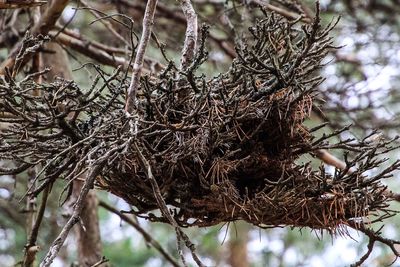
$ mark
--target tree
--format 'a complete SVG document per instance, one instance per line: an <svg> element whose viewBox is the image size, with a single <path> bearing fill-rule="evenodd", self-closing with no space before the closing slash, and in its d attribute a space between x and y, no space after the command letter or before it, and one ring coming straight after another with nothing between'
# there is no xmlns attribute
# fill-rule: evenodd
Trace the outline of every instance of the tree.
<svg viewBox="0 0 400 267"><path fill-rule="evenodd" d="M363 60L342 55L331 37L334 32L341 38L348 28L330 15L340 8L354 14L355 9L371 14L369 21L357 16L350 20L361 34L369 29L365 25L391 11L392 2L381 4L371 1L366 4L350 1L328 6L321 14L321 7L297 1L249 1L242 3L234 1L179 1L182 12L174 10L179 6L150 0L145 4L119 0L92 4L80 0L72 18L57 22L68 1L54 0L46 5L39 1L6 1L0 7L17 9L3 11L1 44L5 52L1 70L0 92L2 173L26 188L6 189L27 202L28 236L23 266L31 266L38 251L37 240L41 224L57 215L45 217L45 209L51 206L49 198L59 198L60 203L73 203L66 222L48 238L53 242L40 259L42 266L49 266L56 258L74 225L79 225L77 235L91 234L92 238L78 242L80 265L95 266L107 264L101 253L97 216L97 200L90 191L93 187L111 192L131 205L130 215L122 213L102 200L99 205L115 214L139 231L150 245L156 248L171 265L181 265L162 246L135 221L131 214L151 221L170 224L176 233L177 249L184 266L188 250L197 266L205 266L194 245L183 228L194 226L205 227L242 220L261 228L285 226L308 227L317 231L347 235L348 228L354 228L369 237L366 253L354 265L360 266L372 253L375 243L383 243L398 257L397 241L384 237L370 226L396 215L388 203L399 198L382 181L391 177L400 165L399 160L389 160L397 147L397 137L390 131L399 123L391 118L378 116L376 110L397 100L398 93L390 87L391 98L374 103L372 91L366 90L355 109L345 102L360 90L348 85L366 77ZM89 78L78 84L66 71L74 61L79 62L79 70L89 72ZM77 32L70 29L77 19L86 20L89 13L95 18L91 25ZM330 65L340 76L335 84L321 78ZM9 204L1 205L10 220L24 224ZM388 19L397 38L397 21ZM245 245L231 243L232 251ZM336 62L325 62L327 56L335 58ZM84 253L86 248L94 248L89 255ZM69 59L59 48L69 51ZM355 125L348 127L349 117ZM230 257L232 267L237 259ZM319 160L306 160L311 155ZM36 210L39 195L42 201Z"/></svg>

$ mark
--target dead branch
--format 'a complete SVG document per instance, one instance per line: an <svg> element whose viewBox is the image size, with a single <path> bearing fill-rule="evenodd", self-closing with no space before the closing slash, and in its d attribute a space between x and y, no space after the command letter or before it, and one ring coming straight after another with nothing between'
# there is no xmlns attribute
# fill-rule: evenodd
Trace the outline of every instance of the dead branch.
<svg viewBox="0 0 400 267"><path fill-rule="evenodd" d="M129 62L123 57L110 54L117 51L120 52L115 48L105 46L95 41L81 38L74 37L63 33L59 33L55 31L51 31L49 34L50 36L55 37L55 40L66 47L70 48L102 64L116 67L121 66L125 69L128 67Z"/></svg>
<svg viewBox="0 0 400 267"><path fill-rule="evenodd" d="M42 194L42 201L39 208L36 218L29 235L27 244L25 246L25 252L23 264L24 267L28 267L32 266L36 256L36 253L32 253L39 251L37 250L38 246L36 244L40 226L43 219L43 218L47 203L47 199L49 194L50 186L47 186L44 190Z"/></svg>
<svg viewBox="0 0 400 267"><path fill-rule="evenodd" d="M33 266L33 264L35 261L37 253L40 251L40 246L34 245L36 246L32 246L26 249L24 258L23 265L24 267Z"/></svg>
<svg viewBox="0 0 400 267"><path fill-rule="evenodd" d="M58 236L54 241L50 247L48 252L43 260L40 265L42 267L46 267L50 266L57 255L60 249L64 243L72 227L79 221L79 217L81 212L83 208L83 203L89 191L93 186L95 180L97 176L100 172L102 167L102 161L98 160L94 165L88 174L86 178L83 186L79 196L74 206L73 213L66 224L64 226L62 230Z"/></svg>
<svg viewBox="0 0 400 267"><path fill-rule="evenodd" d="M389 247L395 256L396 258L400 257L400 252L395 246L400 244L400 240L395 240L383 237L382 238L381 231L384 226L383 226L379 229L376 231L370 228L355 221L349 223L349 226L354 229L363 233L369 238L369 242L367 247L367 251L360 259L360 260L350 266L352 266L357 267L362 265L366 260L372 252L375 242L380 242L384 244Z"/></svg>
<svg viewBox="0 0 400 267"><path fill-rule="evenodd" d="M290 20L296 20L300 18L303 22L309 23L313 20L309 17L305 15L307 14L299 14L285 9L272 4L268 3L268 1L258 0L251 0L250 3L252 3L252 2L258 5L267 10L275 12L285 17Z"/></svg>
<svg viewBox="0 0 400 267"><path fill-rule="evenodd" d="M94 264L89 267L97 267L102 265L103 264L108 262L109 260L107 259L103 256L101 260L100 260Z"/></svg>
<svg viewBox="0 0 400 267"><path fill-rule="evenodd" d="M53 31L50 31L49 34L51 37L55 37L55 41L63 45L64 47L73 49L73 50L82 54L102 64L116 67L121 66L125 69L129 66L129 61L120 55L130 51L123 50L116 47L107 46L96 41L85 38L84 37L67 30L61 33ZM148 57L144 57L144 73L148 74L154 71L159 71L165 67L164 65L153 59Z"/></svg>
<svg viewBox="0 0 400 267"><path fill-rule="evenodd" d="M180 64L180 69L184 71L190 66L194 58L197 46L197 35L198 29L197 16L195 11L190 1L191 0L181 0L181 7L186 18L187 22L187 26L185 36L184 46L182 52Z"/></svg>
<svg viewBox="0 0 400 267"><path fill-rule="evenodd" d="M185 242L197 264L202 265L195 253L194 246L180 228L194 226L204 227L237 220L242 220L262 228L281 226L310 227L314 229L324 229L332 233L346 234L345 227L355 221L364 226L397 214L388 206L394 198L382 181L391 178L400 167L400 161L388 162L385 155L397 148L395 139L370 142L353 138L331 142L349 129L329 130L322 137L316 137L314 132L325 125L310 129L305 122L311 115L323 78L317 75L324 58L334 47L330 33L336 21L324 27L320 26L319 10L311 24L304 24L301 16L288 20L282 15L270 14L254 23L243 42L236 48L237 56L227 72L210 79L198 73L202 63L207 59L207 27L201 27L196 51L187 70L182 71L171 62L165 68L151 76L141 75L146 47L150 37L156 2L149 2L144 21L142 39L137 50L129 94L125 99L123 93L127 72L123 73L118 69L111 74L94 65L95 76L89 88L81 88L72 81L60 79L48 84L40 84L34 79L44 73L38 72L22 79L7 71L0 81L0 113L8 115L0 118L8 126L0 129L0 160L13 163L10 168L0 167L1 174L19 173L29 168L41 167L35 179L41 183L27 192L31 197L36 196L57 179L65 179L69 185L86 170L93 169L86 180L86 187L93 184L122 198L136 208L131 213L149 220L170 223L176 231L179 253L183 251L181 242ZM344 163L334 158L332 165L339 167L332 173L298 161L302 156L313 155L332 149L344 151ZM46 258L46 265L56 255L70 228L79 219L79 199L73 214ZM118 49L91 42L83 53L91 53L98 48L102 57L111 62ZM71 39L82 50L85 38L65 30L59 35L66 39ZM25 40L26 47L37 47L43 39L28 36ZM156 209L162 212L157 216L151 212ZM376 220L370 222L371 214L376 215ZM42 94L32 95L33 90L38 90ZM94 178L93 170L99 175Z"/></svg>
<svg viewBox="0 0 400 267"><path fill-rule="evenodd" d="M131 218L125 214L119 211L110 205L104 202L105 201L100 201L98 205L111 212L115 214L121 218L122 220L126 222L133 227L142 235L146 242L150 244L152 246L158 251L159 251L162 256L173 266L178 267L180 266L172 256L166 251L164 249L159 242L152 238L152 236L145 231L142 227Z"/></svg>
<svg viewBox="0 0 400 267"><path fill-rule="evenodd" d="M340 170L345 170L346 168L346 163L340 160L336 157L332 155L332 154L325 150L317 150L315 153L316 157L317 157L321 160L328 165L332 166Z"/></svg>
<svg viewBox="0 0 400 267"><path fill-rule="evenodd" d="M150 181L154 195L159 207L161 212L169 222L175 229L177 236L177 244L180 256L185 267L186 266L183 252L181 246L181 241L184 241L186 246L190 251L194 260L199 267L206 267L200 260L197 255L195 251L196 249L194 244L190 240L187 235L183 232L173 216L171 216L166 203L162 195L159 187L153 175L151 166L147 159L143 155L136 143L134 143L135 148L139 158L139 160L145 172L147 179Z"/></svg>
<svg viewBox="0 0 400 267"><path fill-rule="evenodd" d="M136 93L138 89L140 84L140 80L144 57L147 45L150 39L153 22L157 4L158 0L149 0L147 3L144 16L142 25L143 25L141 38L138 46L133 67L131 82L127 93L125 110L128 114L132 114L135 105L136 99Z"/></svg>
<svg viewBox="0 0 400 267"><path fill-rule="evenodd" d="M68 3L68 0L54 0L51 4L42 15L40 19L37 24L33 26L31 30L31 34L35 36L40 34L43 35L47 34L55 24L65 7ZM18 54L23 47L23 42L18 42L13 48L10 53L8 57L0 66L0 76L4 76L6 72L6 68L12 68L14 65ZM27 56L23 58L21 65L23 65L31 58L32 54L28 54Z"/></svg>
<svg viewBox="0 0 400 267"><path fill-rule="evenodd" d="M86 1L82 0L79 1L84 5L84 6L88 8L89 12L95 16L113 35L121 41L128 47L132 48L127 40L116 31L113 26L109 21L102 19L102 15L103 16L105 15L101 12L92 8Z"/></svg>
<svg viewBox="0 0 400 267"><path fill-rule="evenodd" d="M183 25L187 23L187 20L185 16L170 9L169 6L165 5L162 3L158 3L157 8L157 14L156 12L157 17L162 17L170 19ZM232 44L229 43L228 40L224 40L216 37L214 34L210 34L210 39L227 55L232 59L236 57L236 53ZM132 8L141 12L143 12L143 8L141 4L134 3L134 2L123 0L118 0L118 4L124 5L122 6ZM213 4L221 5L221 2Z"/></svg>

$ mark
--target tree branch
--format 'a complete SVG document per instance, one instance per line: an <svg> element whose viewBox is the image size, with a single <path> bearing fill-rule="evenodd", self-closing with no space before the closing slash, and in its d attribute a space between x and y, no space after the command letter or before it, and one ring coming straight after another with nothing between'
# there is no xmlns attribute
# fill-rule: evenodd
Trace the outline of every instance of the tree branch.
<svg viewBox="0 0 400 267"><path fill-rule="evenodd" d="M93 166L86 178L84 184L77 200L74 207L73 212L67 223L64 226L62 230L58 236L52 244L49 250L44 259L40 265L40 267L47 267L51 265L65 241L72 227L79 221L79 217L81 212L83 208L83 204L89 191L93 186L95 180L97 176L100 172L102 168L102 164L99 162Z"/></svg>
<svg viewBox="0 0 400 267"><path fill-rule="evenodd" d="M131 82L127 93L125 110L128 114L132 113L135 103L136 93L139 87L142 68L143 64L144 56L148 42L149 42L151 34L154 17L155 12L158 0L148 0L143 21L143 29L140 41L138 47L133 67Z"/></svg>
<svg viewBox="0 0 400 267"><path fill-rule="evenodd" d="M160 16L181 24L187 23L187 19L180 13L174 11L176 10L170 10L167 5L164 5L160 2L157 6L157 16ZM236 53L232 44L227 40L222 39L217 37L212 33L210 33L210 39L227 55L231 58L236 58ZM117 2L125 7L131 8L137 10L141 10L143 9L141 4L138 4L132 1L122 0L118 0ZM213 3L216 4L223 4L223 2Z"/></svg>
<svg viewBox="0 0 400 267"><path fill-rule="evenodd" d="M183 263L186 267L184 256L180 244L181 240L185 241L185 245L190 251L193 259L199 267L203 267L205 266L200 260L197 255L195 251L195 246L190 240L188 236L183 232L174 218L168 210L167 204L163 198L159 187L153 175L151 166L147 159L145 158L140 149L136 143L134 143L134 146L138 155L139 162L140 162L148 180L150 181L154 195L159 208L163 216L167 218L170 223L175 229L177 235L177 239L178 249Z"/></svg>
<svg viewBox="0 0 400 267"><path fill-rule="evenodd" d="M172 264L172 266L178 267L180 266L171 255L169 255L167 251L166 252L159 242L154 239L153 239L151 235L146 232L141 226L125 214L119 211L110 205L103 201L99 201L99 206L100 206L109 211L119 216L122 220L126 222L138 231L143 237L146 241L146 242L150 244L158 251L163 255L166 260Z"/></svg>
<svg viewBox="0 0 400 267"><path fill-rule="evenodd" d="M288 19L294 20L298 19L298 18L303 15L293 12L287 10L271 4L267 2L269 2L270 1L257 0L253 0L250 2L252 2L267 10L275 12L279 14ZM310 23L312 21L310 18L306 17L303 16L300 20L306 23Z"/></svg>
<svg viewBox="0 0 400 267"><path fill-rule="evenodd" d="M65 7L69 1L67 0L54 0L50 6L46 10L36 25L32 28L31 33L35 36L41 34L47 34L54 25L60 16ZM15 64L16 58L23 44L23 40L15 45L10 54L8 58L1 64L0 69L0 76L6 74L6 68L11 68ZM23 60L21 67L30 59L32 55L28 54Z"/></svg>
<svg viewBox="0 0 400 267"><path fill-rule="evenodd" d="M181 7L187 21L187 26L185 36L184 46L182 52L180 69L184 71L190 66L193 60L196 51L197 43L198 24L197 20L197 16L193 7L190 0L181 0Z"/></svg>
<svg viewBox="0 0 400 267"><path fill-rule="evenodd" d="M35 248L37 248L36 243L39 231L40 226L43 218L47 203L47 201L51 185L48 185L43 192L42 196L42 200L38 213L30 234L27 245L25 246L25 250L24 261L23 266L26 267L32 266L32 264L35 258L36 254L32 252L37 251Z"/></svg>
<svg viewBox="0 0 400 267"><path fill-rule="evenodd" d="M324 149L320 149L315 152L315 156L328 165L332 166L340 170L345 170L346 168L346 163L342 161L333 155L328 152L328 151ZM349 171L350 173L350 170Z"/></svg>
<svg viewBox="0 0 400 267"><path fill-rule="evenodd" d="M400 244L400 240L395 240L387 238L381 236L381 232L380 232L383 226L379 229L376 231L366 227L365 225L357 223L358 222L348 222L348 226L367 235L369 239L368 249L366 253L361 257L359 261L352 265L350 266L361 266L364 261L369 257L373 249L374 243L377 241L389 247L393 253L396 257L396 258L400 257L400 251L395 246Z"/></svg>
<svg viewBox="0 0 400 267"><path fill-rule="evenodd" d="M120 56L116 56L113 54L121 54L127 51L120 49L116 47L108 46L96 41L88 39L67 29L63 29L65 30L57 35L55 31L50 31L49 34L50 36L54 36L56 41L64 46L71 48L71 49L99 62L99 63L115 67L122 66L127 69L129 61L124 58ZM153 59L148 57L144 57L144 64L145 68L144 71L150 72L150 69L154 68L157 70L162 70L165 66Z"/></svg>

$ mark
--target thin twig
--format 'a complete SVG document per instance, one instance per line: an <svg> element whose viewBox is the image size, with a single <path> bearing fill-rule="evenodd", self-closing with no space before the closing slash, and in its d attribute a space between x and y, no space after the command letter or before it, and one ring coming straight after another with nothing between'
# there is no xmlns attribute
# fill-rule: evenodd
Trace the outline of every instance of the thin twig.
<svg viewBox="0 0 400 267"><path fill-rule="evenodd" d="M103 17L100 15L102 12L95 9L90 6L88 2L84 0L80 0L81 3L86 7L88 7L89 12L98 19L99 19L102 24L117 38L121 41L128 47L130 46L129 42L115 30L113 26L109 21L101 19Z"/></svg>
<svg viewBox="0 0 400 267"><path fill-rule="evenodd" d="M195 245L191 242L189 238L180 228L176 221L173 217L168 210L166 203L161 194L160 189L153 175L151 166L140 150L136 143L134 143L134 146L138 155L138 157L145 172L147 178L150 182L158 205L163 216L167 218L171 225L174 227L177 234L177 239L179 252L181 256L182 262L186 265L182 250L180 248L180 239L183 239L187 248L191 251L192 257L199 267L203 267L205 266L198 257L195 251Z"/></svg>
<svg viewBox="0 0 400 267"><path fill-rule="evenodd" d="M99 260L99 261L89 267L97 267L103 264L103 263L107 263L109 260L103 256L102 259Z"/></svg>
<svg viewBox="0 0 400 267"><path fill-rule="evenodd" d="M46 10L41 17L37 24L33 27L31 31L33 35L43 34L47 34L51 29L54 25L60 16L61 16L62 12L69 1L67 0L54 0L51 4ZM6 74L6 68L10 68L14 65L16 58L23 44L23 40L15 45L12 50L9 56L0 66L0 76ZM23 65L27 62L32 55L29 55L29 57L24 58Z"/></svg>
<svg viewBox="0 0 400 267"><path fill-rule="evenodd" d="M98 205L109 211L119 216L122 220L126 222L137 230L143 237L146 241L146 242L150 244L165 257L166 260L172 264L172 266L178 267L180 266L170 254L165 250L164 249L159 242L152 238L152 236L145 231L141 226L125 214L119 211L110 205L105 202L100 200Z"/></svg>
<svg viewBox="0 0 400 267"><path fill-rule="evenodd" d="M81 212L83 208L83 204L89 191L93 186L95 180L97 176L100 172L103 166L102 167L101 161L91 168L91 170L87 176L85 180L84 184L77 200L74 206L73 212L67 223L64 226L62 230L58 236L54 241L49 249L49 250L44 259L40 265L40 267L47 267L51 265L65 241L72 227L79 221L79 217Z"/></svg>

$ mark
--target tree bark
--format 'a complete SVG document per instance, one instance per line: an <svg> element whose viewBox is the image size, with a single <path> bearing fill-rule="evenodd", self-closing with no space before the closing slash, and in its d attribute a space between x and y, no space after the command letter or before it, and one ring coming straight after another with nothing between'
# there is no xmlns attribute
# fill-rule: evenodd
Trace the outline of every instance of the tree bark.
<svg viewBox="0 0 400 267"><path fill-rule="evenodd" d="M92 266L96 263L101 261L102 257L102 247L100 233L98 214L98 200L95 191L90 190L85 200L84 206L81 215L81 219L80 224L75 225L75 233L77 238L78 252L78 256L79 266L86 267ZM76 199L82 187L83 183L77 180L74 184L74 194L73 192L74 199ZM106 267L105 263L98 266Z"/></svg>
<svg viewBox="0 0 400 267"><path fill-rule="evenodd" d="M239 222L234 226L232 227L230 233L231 235L229 241L229 255L228 262L231 267L249 267L248 256L247 252L248 234L248 226L243 223Z"/></svg>

